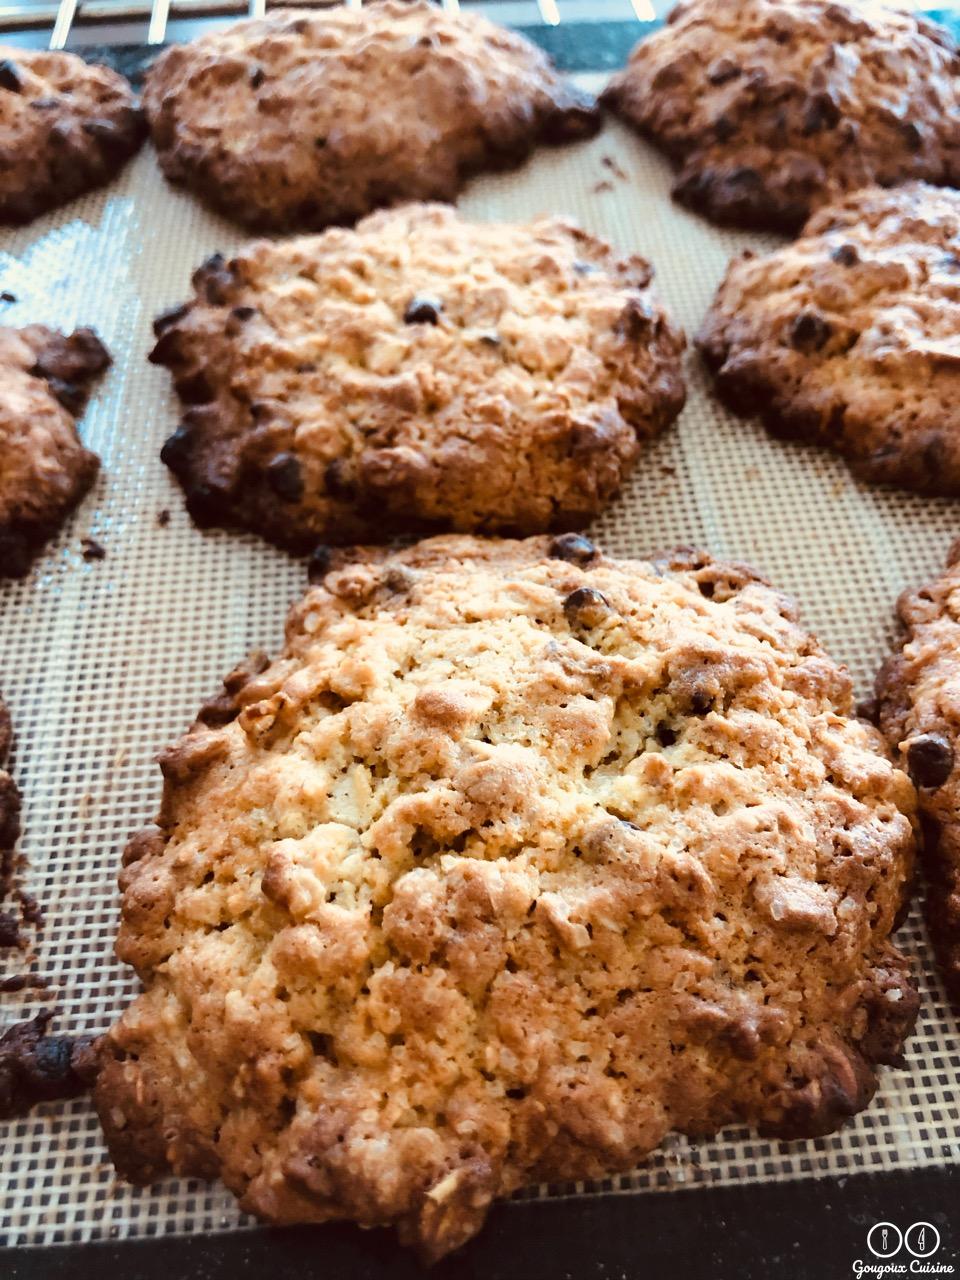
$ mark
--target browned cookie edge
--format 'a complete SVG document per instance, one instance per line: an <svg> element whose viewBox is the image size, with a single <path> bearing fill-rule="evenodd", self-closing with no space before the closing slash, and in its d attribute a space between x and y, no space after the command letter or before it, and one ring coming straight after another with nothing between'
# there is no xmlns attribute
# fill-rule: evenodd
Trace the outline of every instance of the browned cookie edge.
<svg viewBox="0 0 960 1280"><path fill-rule="evenodd" d="M37 358L28 373L44 382L51 396L59 403L74 422L83 413L96 380L113 361L109 353L93 329L81 328L67 336L42 326L31 326L28 332ZM100 460L91 450L80 448L77 453L72 485L65 500L51 502L43 517L38 519L16 518L0 524L0 579L25 577L46 543L51 540L90 490L99 472Z"/></svg>

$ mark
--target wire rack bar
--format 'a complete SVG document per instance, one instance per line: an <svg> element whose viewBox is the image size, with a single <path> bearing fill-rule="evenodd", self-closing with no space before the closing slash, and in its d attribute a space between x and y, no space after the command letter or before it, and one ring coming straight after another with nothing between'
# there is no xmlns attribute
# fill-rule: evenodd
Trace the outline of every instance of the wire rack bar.
<svg viewBox="0 0 960 1280"><path fill-rule="evenodd" d="M108 24L147 24L147 43L157 45L164 43L170 22L174 20L237 17L259 17L285 0L248 0L152 0L150 4L131 0L58 0L47 4L12 4L0 6L0 33L49 31L49 48L56 49L66 48L73 30ZM563 21L562 4L556 0L530 0L531 12L538 10L541 21L553 27ZM330 8L342 3L353 9L361 8L365 0L293 0L294 7L311 8ZM656 16L652 0L629 0L637 17L649 21ZM438 0L446 11L455 13L461 10L461 0Z"/></svg>
<svg viewBox="0 0 960 1280"><path fill-rule="evenodd" d="M66 45L75 16L77 7L77 0L60 0L57 10L49 42L50 49L54 50L63 49Z"/></svg>
<svg viewBox="0 0 960 1280"><path fill-rule="evenodd" d="M147 43L151 45L159 45L164 42L170 8L171 0L154 0L151 13L147 36Z"/></svg>

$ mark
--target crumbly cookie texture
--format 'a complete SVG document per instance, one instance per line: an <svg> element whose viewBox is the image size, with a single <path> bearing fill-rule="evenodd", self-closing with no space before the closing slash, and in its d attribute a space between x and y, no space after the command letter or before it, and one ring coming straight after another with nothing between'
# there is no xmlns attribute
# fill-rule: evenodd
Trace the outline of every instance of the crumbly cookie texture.
<svg viewBox="0 0 960 1280"><path fill-rule="evenodd" d="M902 649L883 666L877 681L879 723L917 787L924 830L923 859L928 888L926 906L931 935L949 994L960 1005L960 541L950 551L946 570L938 580L917 590L905 592L898 602L898 617L904 629Z"/></svg>
<svg viewBox="0 0 960 1280"><path fill-rule="evenodd" d="M653 270L641 257L625 257L568 222L551 219L525 225L467 224L447 205L413 205L372 215L353 230L332 229L319 236L252 244L228 263L217 254L194 275L195 299L159 317L153 361L170 367L187 414L161 454L185 489L188 508L197 524L247 527L296 552L308 551L320 540L346 544L402 532L448 529L525 533L583 526L615 495L644 442L660 433L679 414L684 398L681 358L684 342L649 288Z"/></svg>
<svg viewBox="0 0 960 1280"><path fill-rule="evenodd" d="M844 455L858 476L874 483L892 483L930 494L960 495L960 193L919 183L889 191L871 187L814 214L798 240L766 258L747 253L731 263L697 339L723 401L739 415L759 414L772 434L821 444Z"/></svg>
<svg viewBox="0 0 960 1280"><path fill-rule="evenodd" d="M67 336L37 324L23 329L0 328L0 570L0 578L24 576L46 541L53 537L92 485L99 469L99 458L80 443L75 421L84 409L93 381L110 363L110 355L92 329L80 329Z"/></svg>
<svg viewBox="0 0 960 1280"><path fill-rule="evenodd" d="M110 181L141 144L147 129L136 97L127 79L109 68L87 62L72 53L0 46L0 222L20 224Z"/></svg>
<svg viewBox="0 0 960 1280"><path fill-rule="evenodd" d="M95 1098L117 1169L139 1183L167 1174L221 1175L247 1209L270 1221L392 1224L432 1260L478 1231L492 1198L538 1179L587 1178L629 1168L672 1130L705 1135L734 1120L783 1138L827 1133L870 1101L877 1062L896 1063L918 1008L906 961L889 942L912 868L914 787L888 759L880 733L852 716L849 678L798 625L789 602L746 570L686 551L649 563L607 560L581 534L514 542L446 536L397 552L332 553L326 578L291 611L284 654L240 668L186 736L160 756L166 786L157 825L135 836L126 850L119 953L146 985L105 1039Z"/></svg>
<svg viewBox="0 0 960 1280"><path fill-rule="evenodd" d="M943 185L960 186L960 55L950 34L928 20L874 4L823 0L696 0L676 6L664 28L636 46L625 70L614 76L602 99L609 106L664 150L678 168L674 197L718 223L795 232L814 209L848 192L874 183L886 186L919 179Z"/></svg>
<svg viewBox="0 0 960 1280"><path fill-rule="evenodd" d="M406 200L453 199L470 174L520 164L539 142L560 143L592 136L602 123L595 102L564 80L541 51L521 37L471 13L451 14L430 3L386 3L315 13L283 9L163 52L148 74L144 102L162 168L171 181L185 185L225 215L257 230L307 230L352 221L378 207Z"/></svg>

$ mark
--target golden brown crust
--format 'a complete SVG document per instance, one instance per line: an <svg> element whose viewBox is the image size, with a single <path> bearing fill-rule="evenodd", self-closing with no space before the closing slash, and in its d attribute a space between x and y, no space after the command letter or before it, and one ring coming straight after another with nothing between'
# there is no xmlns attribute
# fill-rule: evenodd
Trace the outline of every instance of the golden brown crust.
<svg viewBox="0 0 960 1280"><path fill-rule="evenodd" d="M602 100L667 152L679 169L674 197L718 223L794 232L816 208L852 190L875 183L886 187L917 178L941 185L960 186L960 145L955 124L960 112L960 56L949 33L926 19L854 0L691 0L674 8L665 27L636 46L626 69L614 77Z"/></svg>
<svg viewBox="0 0 960 1280"><path fill-rule="evenodd" d="M24 576L47 540L53 537L93 484L99 469L98 457L81 445L75 420L83 411L93 383L110 362L109 354L92 329L80 329L66 336L38 324L19 330L0 327L0 452L4 457L0 480L0 578Z"/></svg>
<svg viewBox="0 0 960 1280"><path fill-rule="evenodd" d="M130 83L108 67L91 64L71 53L0 46L0 222L23 223L89 190L108 183L140 145L147 129Z"/></svg>
<svg viewBox="0 0 960 1280"><path fill-rule="evenodd" d="M771 433L823 445L845 456L856 474L874 483L894 483L926 493L960 495L960 206L960 193L919 183L890 190L870 187L816 212L795 242L763 258L748 252L731 262L697 338L697 345L714 374L719 395L730 408L743 415L759 414Z"/></svg>
<svg viewBox="0 0 960 1280"><path fill-rule="evenodd" d="M446 536L389 555L378 548L334 555L327 576L291 611L283 655L230 680L237 717L214 728L199 723L162 757L165 789L158 825L135 838L125 862L119 956L136 967L147 988L106 1036L96 1099L111 1151L124 1176L146 1182L167 1171L222 1176L247 1209L275 1223L352 1218L366 1225L391 1224L433 1259L478 1230L491 1199L532 1180L589 1177L629 1168L673 1129L701 1135L738 1121L789 1137L826 1132L869 1101L877 1062L896 1061L917 1009L905 961L889 942L912 866L914 789L886 757L879 733L851 716L850 679L796 623L791 605L747 571L689 551L651 563L610 561L579 535L514 543Z"/></svg>
<svg viewBox="0 0 960 1280"><path fill-rule="evenodd" d="M247 527L294 551L308 551L319 541L343 543L446 528L516 533L584 526L615 495L644 443L668 427L683 406L682 335L670 322L650 287L652 269L641 257L619 257L609 245L559 218L518 225L466 223L448 206L412 205L368 217L353 230L333 229L319 236L251 244L229 263L216 255L194 275L195 299L158 318L152 360L170 368L187 413L160 455L181 481L195 522Z"/></svg>
<svg viewBox="0 0 960 1280"><path fill-rule="evenodd" d="M923 865L928 886L926 902L927 917L945 984L952 999L960 1005L960 542L952 550L944 574L931 584L903 593L896 609L904 631L902 647L882 668L877 681L879 723L917 785L924 830Z"/></svg>
<svg viewBox="0 0 960 1280"><path fill-rule="evenodd" d="M557 143L591 136L602 123L596 104L565 81L536 46L472 13L450 14L429 3L387 2L314 13L283 9L163 52L148 74L144 100L161 165L170 180L188 186L225 215L257 230L306 230L352 222L373 209L405 200L452 200L471 173L521 163L539 142Z"/></svg>

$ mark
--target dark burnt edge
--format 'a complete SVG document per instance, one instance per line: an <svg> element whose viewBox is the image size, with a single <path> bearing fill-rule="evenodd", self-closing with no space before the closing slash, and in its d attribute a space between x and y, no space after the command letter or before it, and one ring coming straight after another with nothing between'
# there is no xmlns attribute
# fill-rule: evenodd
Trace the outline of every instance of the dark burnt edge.
<svg viewBox="0 0 960 1280"><path fill-rule="evenodd" d="M239 258L226 259L218 250L198 266L191 277L195 296L162 310L153 321L154 344L147 357L150 363L167 368L183 412L177 426L161 445L160 458L180 485L188 514L198 529L252 534L296 557L312 557L319 547L330 544L349 549L359 544L356 532L338 543L332 528L322 533L296 528L286 518L265 518L256 490L261 483L284 504L298 503L303 496L302 479L296 455L283 451L261 466L244 463L231 480L223 483L205 468L204 410L215 400L202 371L179 378L180 358L180 325L196 305L227 308L234 298L240 270ZM449 519L390 514L382 509L376 493L354 496L352 484L336 490L329 475L343 460L335 459L327 466L327 494L331 497L350 497L358 518L366 524L365 532L389 544L459 532ZM641 334L624 332L623 322L651 327L656 342L664 328L675 329L681 338L681 352L675 360L680 390L676 403L664 402L649 435L637 438L642 446L659 437L677 421L687 400L687 383L683 374L682 353L687 338L658 303L651 318L633 297L629 299L616 331L624 341L638 340ZM531 527L505 521L487 522L470 531L475 535L512 538L580 533L599 512L586 515L559 510L546 527ZM230 318L256 310L243 306L230 309ZM307 571L314 582L319 571L312 561ZM646 289L654 275L647 263L649 274L639 288ZM591 235L576 227L575 236L589 240ZM256 406L249 407L256 424Z"/></svg>
<svg viewBox="0 0 960 1280"><path fill-rule="evenodd" d="M75 494L69 503L47 519L20 521L5 525L0 524L0 582L6 579L21 580L28 576L35 562L43 552L49 542L56 538L67 521L84 500L96 481L99 471L99 459L96 465L91 464L87 474L80 480Z"/></svg>
<svg viewBox="0 0 960 1280"><path fill-rule="evenodd" d="M769 196L758 173L753 192L730 190L731 184L751 185L749 165L734 173L720 173L702 164L698 147L679 143L672 145L645 122L635 119L622 107L622 90L620 85L610 81L598 95L597 102L667 158L676 176L670 192L673 200L717 226L756 232L771 232L795 238L815 209L799 203L784 205ZM933 9L911 12L921 26L927 24L925 34L940 46L960 57L960 16L955 9ZM643 25L630 47L662 27L670 24L677 15L677 6L669 6L665 17ZM612 65L617 72L627 71L628 55ZM717 194L720 189L726 189L727 199L721 199ZM905 129L917 132L913 122L907 122Z"/></svg>
<svg viewBox="0 0 960 1280"><path fill-rule="evenodd" d="M949 999L956 1010L960 1011L960 902L960 865L953 865L941 851L942 824L926 812L921 817L921 861L926 889L924 901L924 912L939 973Z"/></svg>
<svg viewBox="0 0 960 1280"><path fill-rule="evenodd" d="M540 146L562 146L590 139L602 131L605 117L598 98L582 93L573 86L564 85L553 102L523 134L509 140L509 145L495 134L484 134L484 152L473 159L465 159L458 165L454 181L419 197L420 201L455 204L463 190L473 177L510 172L523 166ZM187 191L203 204L252 235L304 234L315 233L337 227L351 228L372 213L410 203L409 191L386 188L381 201L353 212L324 209L311 197L281 218L273 218L251 205L238 206L236 200L210 177L205 159L188 165L175 148L162 147L157 158L166 180L174 187ZM175 166L178 159L183 165L182 170Z"/></svg>
<svg viewBox="0 0 960 1280"><path fill-rule="evenodd" d="M36 1104L70 1099L88 1090L95 1079L97 1068L97 1037L92 1035L80 1036L49 1035L47 1029L55 1014L54 1008L44 1008L30 1019L5 1026L0 1033L0 1121L24 1115Z"/></svg>
<svg viewBox="0 0 960 1280"><path fill-rule="evenodd" d="M81 120L75 117L81 134L89 140L89 147L85 152L73 151L77 163L69 172L74 181L53 183L7 198L0 194L0 225L12 227L28 225L40 216L64 208L77 199L108 186L142 147L148 135L148 126L144 110L131 84L133 95L129 104L118 110L116 119L106 117ZM66 52L81 54L88 63L97 61L86 55L87 51L70 49ZM54 124L50 137L58 127Z"/></svg>
<svg viewBox="0 0 960 1280"><path fill-rule="evenodd" d="M211 728L220 727L235 720L242 707L241 696L246 686L269 666L271 661L266 651L254 650L223 678L221 691L203 703L196 716L196 724Z"/></svg>
<svg viewBox="0 0 960 1280"><path fill-rule="evenodd" d="M937 443L944 433L933 428L919 444L907 448L894 445L865 454L858 452L843 432L847 403L834 407L831 417L824 419L784 400L779 389L768 379L756 377L748 384L737 385L723 376L723 369L730 354L730 347L721 341L716 332L708 333L708 323L712 317L712 305L692 343L710 374L713 392L722 405L739 418L757 420L772 438L789 443L813 446L843 459L854 478L873 486L887 486L929 497L960 497L960 476L942 468ZM830 426L831 431L820 430L821 424Z"/></svg>
<svg viewBox="0 0 960 1280"><path fill-rule="evenodd" d="M7 900L15 896L15 882L18 863L16 848L20 833L21 792L8 769L12 735L9 714L4 703L0 700L0 792L0 950L21 947L25 942L20 925L20 909L14 914L9 908Z"/></svg>
<svg viewBox="0 0 960 1280"><path fill-rule="evenodd" d="M608 84L598 96L598 102L603 109L616 116L623 124L667 159L674 173L670 194L674 201L718 227L757 232L769 232L795 237L811 214L811 209L797 206L787 210L767 195L759 175L754 185L745 171L738 177L702 167L695 148L670 143L648 124L635 118L622 104L622 91L617 84ZM719 199L719 188L727 190L727 199Z"/></svg>
<svg viewBox="0 0 960 1280"><path fill-rule="evenodd" d="M923 807L922 789L918 789L918 797L920 802L917 869L912 888L915 892L922 877L925 890L922 906L938 971L949 999L956 1010L960 1012L960 857L954 865L943 852L941 845L943 824ZM893 722L909 713L911 706L903 673L902 649L912 636L912 628L904 621L899 602L896 615L897 633L894 648L878 670L874 683L875 722L887 741L891 754L900 767L906 770L906 762L897 742L892 739ZM960 557L960 539L947 551L946 566L948 570ZM902 594L901 602L913 592L909 589Z"/></svg>
<svg viewBox="0 0 960 1280"><path fill-rule="evenodd" d="M35 361L27 372L46 385L48 391L71 418L84 454L83 465L74 478L76 487L70 498L42 517L16 520L0 525L0 579L21 579L27 576L48 542L56 536L93 487L100 470L100 458L83 444L78 426L98 380L113 363L112 355L93 328L81 326L69 333L51 329L46 344L37 351Z"/></svg>
<svg viewBox="0 0 960 1280"><path fill-rule="evenodd" d="M695 147L670 142L642 120L637 119L623 105L623 92L619 83L606 85L596 101L631 131L665 157L673 172L671 196L676 202L718 227L779 233L783 236L796 236L810 214L810 209L796 210L789 215L766 198L762 182L754 184L743 178L732 179L700 165ZM728 198L721 200L717 194L719 187L727 187Z"/></svg>

